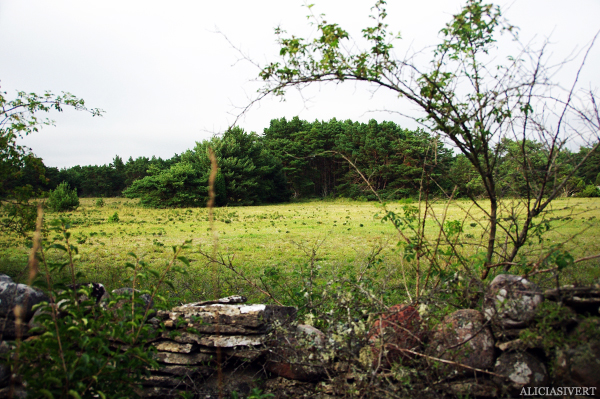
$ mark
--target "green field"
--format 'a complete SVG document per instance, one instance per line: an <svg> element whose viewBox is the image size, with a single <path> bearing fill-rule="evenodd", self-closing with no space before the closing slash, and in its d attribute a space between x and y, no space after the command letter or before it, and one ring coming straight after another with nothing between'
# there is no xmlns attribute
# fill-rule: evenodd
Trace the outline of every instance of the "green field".
<svg viewBox="0 0 600 399"><path fill-rule="evenodd" d="M238 293L246 295L255 301L267 300L266 296L250 284L240 274L261 287L272 290L273 295L288 303L298 288L307 284L368 276L370 282L384 292L403 292L402 247L398 247L399 235L391 223L381 221L382 208L378 203L341 200L305 202L265 206L220 208L215 209L214 236L210 226L207 208L157 210L139 207L137 201L118 198L106 199L103 207L96 206L96 199L85 198L76 212L63 214L45 213L46 222L62 216L71 220L71 243L79 248L75 267L84 272L86 281L100 281L111 289L127 285L131 271L123 266L134 259L128 253L133 252L156 270L162 269L173 255L171 247L192 239L192 245L185 254L190 261L187 276L169 275L174 281L174 288L168 290L168 295L180 302L211 298L217 284L222 295ZM549 225L553 228L531 246L539 249L562 243L576 258L600 253L600 199L556 199L551 212L545 217L554 219ZM475 253L474 245L481 242L483 214L470 208L470 202L458 200L450 204L445 220L459 220L464 227L460 241L465 254ZM0 271L24 280L28 252L26 241L6 235L0 239ZM565 274L566 280L587 281L600 277L598 259L580 263ZM446 204L442 202L433 204L426 227L427 235L435 238L439 230L431 215L441 218ZM200 254L200 250L228 258L239 275L222 266L211 264ZM404 203L388 203L388 209L399 213ZM60 255L50 250L47 255L51 259ZM108 221L117 212L119 222ZM46 236L51 239L57 234L49 232Z"/></svg>

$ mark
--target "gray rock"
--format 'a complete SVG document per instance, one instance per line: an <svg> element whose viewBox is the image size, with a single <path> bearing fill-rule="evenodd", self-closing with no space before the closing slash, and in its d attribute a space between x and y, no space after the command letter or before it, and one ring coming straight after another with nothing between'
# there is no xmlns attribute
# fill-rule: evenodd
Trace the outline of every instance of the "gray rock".
<svg viewBox="0 0 600 399"><path fill-rule="evenodd" d="M492 368L494 359L494 340L489 328L484 327L484 318L480 311L464 309L456 311L445 317L434 332L428 352L434 356L474 368L481 369ZM444 365L442 372L454 371L464 373L473 373L468 369L460 366Z"/></svg>
<svg viewBox="0 0 600 399"><path fill-rule="evenodd" d="M91 282L93 283L85 283L73 285L68 287L76 291L84 288L90 291L90 295L92 299L94 299L98 304L101 300L108 299L109 296L103 284L97 283ZM81 294L78 299L82 302L89 299L86 294Z"/></svg>
<svg viewBox="0 0 600 399"><path fill-rule="evenodd" d="M275 325L281 325L288 324L296 318L296 309L292 307L261 305L217 304L197 306L194 303L173 308L166 316L165 325L172 328L178 325L194 329L199 332L206 333L226 333L259 334L267 332ZM159 313L158 317L165 317L165 313Z"/></svg>
<svg viewBox="0 0 600 399"><path fill-rule="evenodd" d="M591 318L584 319L570 335L570 339L571 343L568 347L560 349L557 354L554 365L554 377L555 385L559 386L582 387L596 387L596 394L600 394L600 318L596 317Z"/></svg>
<svg viewBox="0 0 600 399"><path fill-rule="evenodd" d="M0 282L14 283L11 277L5 274L0 274Z"/></svg>
<svg viewBox="0 0 600 399"><path fill-rule="evenodd" d="M169 364L188 365L195 365L210 362L215 358L210 354L203 353L187 354L164 352L159 352L154 355L156 360L160 362Z"/></svg>
<svg viewBox="0 0 600 399"><path fill-rule="evenodd" d="M164 352L181 353L191 353L194 348L194 344L185 344L169 341L163 341L159 342L155 342L151 344L156 347L158 351Z"/></svg>
<svg viewBox="0 0 600 399"><path fill-rule="evenodd" d="M34 313L33 306L44 301L49 301L49 297L42 292L24 284L16 284L5 279L0 282L0 317L15 318L14 309L18 304L22 310L21 314L22 322L26 323L30 320Z"/></svg>
<svg viewBox="0 0 600 399"><path fill-rule="evenodd" d="M20 331L17 330L16 321L10 318L0 318L0 335L3 340L14 340L18 338L25 338L30 336L29 331L29 327L28 323L22 323L20 326Z"/></svg>
<svg viewBox="0 0 600 399"><path fill-rule="evenodd" d="M519 394L524 387L546 387L550 385L550 380L546 368L542 362L527 352L505 352L500 355L495 364L494 372L507 377L504 379L494 377L495 382L508 389L511 394Z"/></svg>
<svg viewBox="0 0 600 399"><path fill-rule="evenodd" d="M326 341L326 337L324 333L318 329L314 327L309 325L299 324L296 328L297 335L299 339L303 338L309 342L313 345L319 346L323 346Z"/></svg>
<svg viewBox="0 0 600 399"><path fill-rule="evenodd" d="M540 290L532 283L520 276L503 274L495 277L488 288L486 294L484 304L484 313L487 320L491 320L495 325L508 329L524 327L532 321L539 305L544 300Z"/></svg>

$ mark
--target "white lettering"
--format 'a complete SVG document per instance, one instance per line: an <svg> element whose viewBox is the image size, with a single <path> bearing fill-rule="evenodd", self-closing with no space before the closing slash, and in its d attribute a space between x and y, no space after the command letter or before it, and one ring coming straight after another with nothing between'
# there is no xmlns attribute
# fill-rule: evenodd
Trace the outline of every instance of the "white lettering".
<svg viewBox="0 0 600 399"><path fill-rule="evenodd" d="M523 387L520 394L522 396L528 396L528 394L526 391L525 393L526 389L527 388Z"/></svg>

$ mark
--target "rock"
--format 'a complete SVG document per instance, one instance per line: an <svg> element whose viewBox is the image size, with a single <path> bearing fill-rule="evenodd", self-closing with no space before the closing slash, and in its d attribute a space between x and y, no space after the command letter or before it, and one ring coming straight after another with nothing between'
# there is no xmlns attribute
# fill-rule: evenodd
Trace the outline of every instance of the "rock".
<svg viewBox="0 0 600 399"><path fill-rule="evenodd" d="M134 290L129 287L124 287L122 288L116 289L112 291L112 294L116 296L124 296L131 297L135 293L135 298L141 299L144 303L144 308L152 309L154 304L150 294L140 294L140 290Z"/></svg>
<svg viewBox="0 0 600 399"><path fill-rule="evenodd" d="M20 330L18 335L17 331L16 320L9 318L0 318L0 336L2 340L14 340L18 337L25 338L30 336L29 331L29 327L27 323L22 323L20 326Z"/></svg>
<svg viewBox="0 0 600 399"><path fill-rule="evenodd" d="M136 392L140 397L145 398L151 399L155 398L157 399L170 398L177 398L184 397L185 390L175 389L177 388L155 387L147 387L142 389L137 389Z"/></svg>
<svg viewBox="0 0 600 399"><path fill-rule="evenodd" d="M523 352L528 349L537 348L541 348L543 340L541 336L536 336L535 338L526 343L520 339L517 339L510 341L502 343L496 342L496 347L500 349L501 351L505 352L518 351Z"/></svg>
<svg viewBox="0 0 600 399"><path fill-rule="evenodd" d="M514 395L520 393L524 387L549 387L550 381L546 368L543 363L532 355L526 352L505 352L500 355L495 364L494 372L507 377L504 379L494 376L494 381L500 385L508 389L510 393Z"/></svg>
<svg viewBox="0 0 600 399"><path fill-rule="evenodd" d="M438 389L452 395L455 397L464 397L493 398L499 396L500 390L497 385L490 381L479 379L466 379L444 384L439 384Z"/></svg>
<svg viewBox="0 0 600 399"><path fill-rule="evenodd" d="M544 296L548 299L553 300L560 301L569 306L579 313L586 313L597 314L600 310L600 284L595 284L595 285L583 287L578 287L571 285L564 286L557 289L548 290L544 292Z"/></svg>
<svg viewBox="0 0 600 399"><path fill-rule="evenodd" d="M298 324L296 330L298 337L302 337L313 345L320 346L324 345L326 341L326 337L324 333L318 329L312 326L303 324Z"/></svg>
<svg viewBox="0 0 600 399"><path fill-rule="evenodd" d="M268 349L265 358L266 358L265 369L275 375L289 379L300 381L315 381L320 380L327 375L326 367L328 362L323 358L324 349L316 346L312 340L307 341L305 332L295 332L295 334L282 334L276 335L272 341L267 343Z"/></svg>
<svg viewBox="0 0 600 399"><path fill-rule="evenodd" d="M502 274L495 277L488 288L486 294L484 304L484 312L486 319L503 328L515 328L524 327L533 320L538 306L543 300L541 293L535 285L527 280L519 276Z"/></svg>
<svg viewBox="0 0 600 399"><path fill-rule="evenodd" d="M169 364L190 365L194 365L211 362L214 358L214 356L210 354L202 353L187 354L166 352L157 352L154 356L157 361L160 362Z"/></svg>
<svg viewBox="0 0 600 399"><path fill-rule="evenodd" d="M554 380L556 386L583 387L596 387L596 394L600 393L600 318L596 317L592 317L583 320L569 336L571 342L570 346L557 351L554 367Z"/></svg>
<svg viewBox="0 0 600 399"><path fill-rule="evenodd" d="M275 399L296 398L315 398L315 384L308 382L302 382L295 380L291 380L279 377L274 379L270 379L265 382L265 393L270 393L275 395Z"/></svg>
<svg viewBox="0 0 600 399"><path fill-rule="evenodd" d="M163 341L159 342L155 342L151 344L156 347L158 351L164 352L181 353L191 353L194 348L194 344L183 344L175 342L169 341Z"/></svg>
<svg viewBox="0 0 600 399"><path fill-rule="evenodd" d="M397 305L393 305L388 311L375 321L368 334L367 338L373 355L372 364L374 369L384 368L388 368L402 359L411 359L415 356L405 351L405 349L414 351L421 345L424 335L421 329L421 319L417 310L413 306Z"/></svg>
<svg viewBox="0 0 600 399"><path fill-rule="evenodd" d="M456 311L445 317L437 327L433 335L428 352L433 356L478 369L487 369L493 367L494 355L494 339L489 329L484 326L484 318L480 311L464 309ZM448 371L453 370L457 372L472 373L472 370L463 367L450 365L443 365L442 371Z"/></svg>
<svg viewBox="0 0 600 399"><path fill-rule="evenodd" d="M44 293L24 284L16 284L5 278L0 283L0 317L4 317L15 318L14 311L15 306L20 305L22 310L21 319L22 317L22 322L26 323L30 320L34 313L33 306L44 301L49 301L49 297Z"/></svg>
<svg viewBox="0 0 600 399"><path fill-rule="evenodd" d="M84 283L68 286L75 291L77 291L83 288L90 290L90 295L92 299L96 301L96 305L102 300L108 299L109 295L105 288L103 284L99 283ZM82 293L79 297L79 303L89 299L86 295Z"/></svg>
<svg viewBox="0 0 600 399"><path fill-rule="evenodd" d="M219 304L196 306L189 304L173 308L164 324L168 327L174 327L178 325L194 329L199 332L208 333L230 333L259 334L268 332L276 325L283 325L288 324L296 318L296 309L292 307L261 305ZM164 313L158 313L159 317L164 317Z"/></svg>
<svg viewBox="0 0 600 399"><path fill-rule="evenodd" d="M12 278L5 274L0 274L0 283L4 282L9 283L14 283L12 279Z"/></svg>

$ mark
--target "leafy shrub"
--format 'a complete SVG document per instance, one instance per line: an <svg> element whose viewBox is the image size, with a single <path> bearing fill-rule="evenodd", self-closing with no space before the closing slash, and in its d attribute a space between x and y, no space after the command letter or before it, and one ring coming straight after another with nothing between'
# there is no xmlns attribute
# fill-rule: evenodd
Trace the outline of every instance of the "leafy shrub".
<svg viewBox="0 0 600 399"><path fill-rule="evenodd" d="M98 198L95 203L96 207L103 207L105 204L104 200L102 199L104 198Z"/></svg>
<svg viewBox="0 0 600 399"><path fill-rule="evenodd" d="M588 185L576 196L581 197L600 197L600 190L599 188L593 185Z"/></svg>
<svg viewBox="0 0 600 399"><path fill-rule="evenodd" d="M67 182L63 182L58 185L56 189L50 192L47 204L49 208L55 211L61 212L68 211L72 211L76 209L79 205L79 199L75 189L71 190Z"/></svg>
<svg viewBox="0 0 600 399"><path fill-rule="evenodd" d="M119 217L118 212L116 212L108 218L108 222L111 223L118 223L120 221Z"/></svg>

